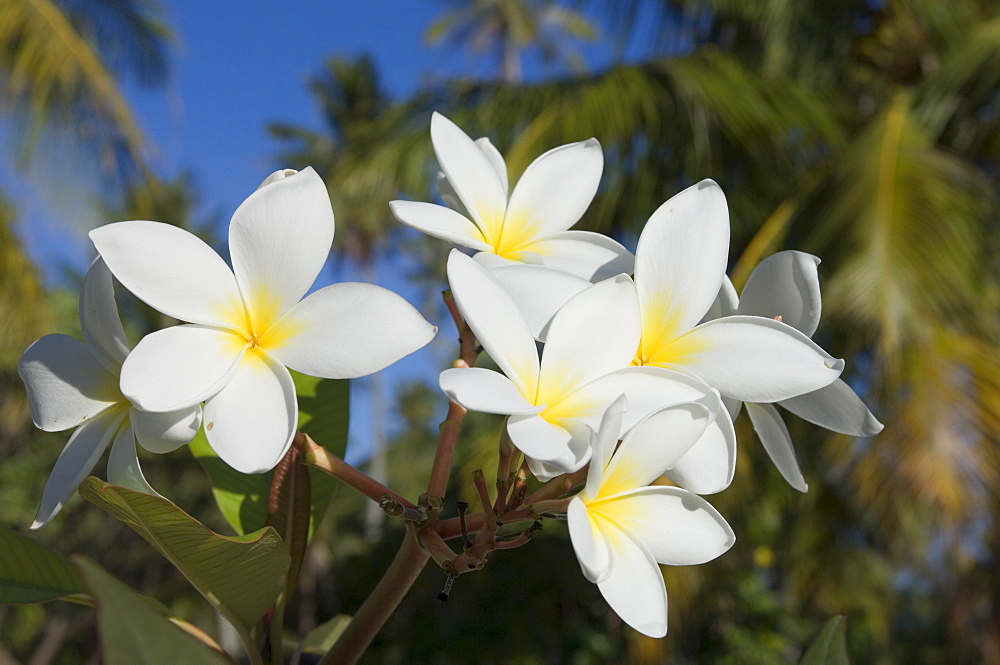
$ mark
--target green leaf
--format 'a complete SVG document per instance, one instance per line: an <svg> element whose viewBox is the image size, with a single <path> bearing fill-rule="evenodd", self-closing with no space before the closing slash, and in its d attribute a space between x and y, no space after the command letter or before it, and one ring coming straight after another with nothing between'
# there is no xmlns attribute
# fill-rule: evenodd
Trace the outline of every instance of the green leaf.
<svg viewBox="0 0 1000 665"><path fill-rule="evenodd" d="M216 501L224 517L239 535L264 527L267 522L267 503L272 477L268 474L243 474L231 468L214 453L201 429L190 445L190 449L210 476ZM346 448L349 407L349 382L345 380L324 380L291 371L298 397L299 409L298 429L307 433L319 444L341 458ZM312 494L309 533L310 538L324 515L337 482L328 475L310 468Z"/></svg>
<svg viewBox="0 0 1000 665"><path fill-rule="evenodd" d="M236 538L220 536L163 498L108 484L91 476L81 484L79 491L84 498L118 519L134 530L176 566L187 579L238 629L248 630L273 604L284 584L284 577L289 564L289 557L277 533L271 527Z"/></svg>
<svg viewBox="0 0 1000 665"><path fill-rule="evenodd" d="M303 640L301 644L301 652L309 654L323 655L328 652L351 621L351 615L340 614L314 628Z"/></svg>
<svg viewBox="0 0 1000 665"><path fill-rule="evenodd" d="M825 624L809 647L798 665L849 665L846 643L846 621L844 615L836 615Z"/></svg>
<svg viewBox="0 0 1000 665"><path fill-rule="evenodd" d="M172 620L166 608L156 600L137 593L100 568L97 564L83 557L76 556L74 563L96 599L97 625L101 643L102 662L108 665L162 665L166 662L177 663L196 663L200 665L232 665L232 660L206 642L207 637L201 638L182 628Z"/></svg>
<svg viewBox="0 0 1000 665"><path fill-rule="evenodd" d="M86 590L76 571L64 555L14 530L0 526L0 604L22 604L39 603L78 594L85 594Z"/></svg>

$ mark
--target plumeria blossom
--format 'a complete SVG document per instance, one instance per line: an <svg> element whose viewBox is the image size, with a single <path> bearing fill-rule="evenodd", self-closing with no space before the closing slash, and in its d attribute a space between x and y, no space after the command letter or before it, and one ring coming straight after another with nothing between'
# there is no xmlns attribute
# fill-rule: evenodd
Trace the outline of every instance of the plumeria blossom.
<svg viewBox="0 0 1000 665"><path fill-rule="evenodd" d="M729 415L716 392L695 377L655 367L628 367L639 340L641 323L635 289L625 274L595 284L570 299L552 320L541 360L529 325L519 308L491 273L463 253L454 250L448 260L448 279L460 311L502 374L485 368L452 368L441 373L440 386L449 397L470 410L508 415L507 429L513 443L528 457L534 474L543 479L582 468L591 458L590 432L598 425L608 405L624 393L632 406L626 418L629 426L653 411L678 402L699 402L711 415L711 422L691 450L669 470L668 476L680 485L707 493L719 491L730 484L735 466L735 436Z"/></svg>
<svg viewBox="0 0 1000 665"><path fill-rule="evenodd" d="M233 270L206 243L180 228L149 221L120 222L96 229L89 234L113 273L124 286L155 309L191 324L172 327L148 335L137 345L122 367L121 391L143 410L164 411L187 408L204 401L206 437L218 455L235 469L248 473L271 470L288 450L296 428L298 411L295 390L288 368L322 378L353 378L377 371L428 343L436 331L413 307L391 291L370 284L346 283L325 287L303 298L327 259L334 235L334 218L325 184L310 167L299 173L287 169L271 175L234 213L228 233Z"/></svg>
<svg viewBox="0 0 1000 665"><path fill-rule="evenodd" d="M107 468L108 482L149 493L155 493L145 480L137 460L136 441L151 452L165 453L189 442L200 428L202 414L200 405L193 405L163 413L150 413L138 410L119 390L119 373L130 348L117 311L111 275L103 260L97 258L87 273L78 309L84 342L62 334L47 335L32 343L19 360L18 371L25 385L34 424L44 431L59 431L76 428L56 462L45 487L32 529L40 528L50 521L93 469L106 448L112 446Z"/></svg>
<svg viewBox="0 0 1000 665"><path fill-rule="evenodd" d="M391 210L398 220L428 234L477 251L476 258L488 266L513 262L542 264L567 271L593 281L632 271L633 257L623 246L602 234L568 229L580 219L596 194L603 169L603 154L596 138L549 150L529 165L508 197L507 168L502 156L487 140L474 141L443 115L434 113L431 123L431 138L444 178L438 180L443 198L457 209L427 203L398 201L390 202Z"/></svg>
<svg viewBox="0 0 1000 665"><path fill-rule="evenodd" d="M699 403L680 403L652 413L629 429L615 452L628 404L622 396L607 409L594 439L593 454L584 489L571 500L567 514L570 538L586 579L597 584L608 604L624 621L639 632L655 638L667 634L667 593L659 565L695 565L713 560L732 547L736 535L721 515L700 496L677 487L648 485L684 456L710 423L710 412ZM672 433L664 440L663 430Z"/></svg>
<svg viewBox="0 0 1000 665"><path fill-rule="evenodd" d="M779 319L810 338L818 328L821 312L821 296L817 267L820 261L816 256L797 251L783 251L764 259L751 273L740 298L729 280L725 279L716 301L706 318L716 318L733 315L747 315ZM865 437L875 435L884 428L845 381L838 378L826 387L776 402L793 413L819 426L848 435ZM805 492L808 488L799 467L788 430L774 405L767 403L746 402L747 412L766 451L786 481L800 491Z"/></svg>

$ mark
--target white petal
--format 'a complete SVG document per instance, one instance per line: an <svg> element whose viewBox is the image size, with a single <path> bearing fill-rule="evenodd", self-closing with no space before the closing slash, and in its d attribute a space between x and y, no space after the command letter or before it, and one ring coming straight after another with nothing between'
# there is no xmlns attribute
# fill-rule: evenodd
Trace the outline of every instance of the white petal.
<svg viewBox="0 0 1000 665"><path fill-rule="evenodd" d="M704 180L674 196L657 209L646 224L638 242L636 257L635 277L643 318L643 356L647 357L658 348L694 326L707 312L718 295L726 268L729 248L729 216L725 198L720 187L712 180Z"/></svg>
<svg viewBox="0 0 1000 665"><path fill-rule="evenodd" d="M447 267L449 282L459 310L488 354L528 401L533 402L537 391L539 360L534 340L524 316L511 298L496 279L474 260L454 249L449 256Z"/></svg>
<svg viewBox="0 0 1000 665"><path fill-rule="evenodd" d="M254 331L260 335L304 296L326 262L334 236L334 217L326 186L311 167L300 172L262 186L248 197L234 213L229 230L230 249L236 280L251 318Z"/></svg>
<svg viewBox="0 0 1000 665"><path fill-rule="evenodd" d="M627 433L605 471L600 496L606 496L646 486L662 475L665 470L675 467L678 462L696 443L704 434L714 417L705 406L695 403L680 403L654 412L641 421Z"/></svg>
<svg viewBox="0 0 1000 665"><path fill-rule="evenodd" d="M605 470L608 466L622 433L622 422L625 414L628 410L628 402L623 394L617 398L608 408L602 418L596 435L592 437L593 453L592 461L588 471L586 486L580 493L580 497L585 501L589 501L597 497L601 490L605 476Z"/></svg>
<svg viewBox="0 0 1000 665"><path fill-rule="evenodd" d="M248 344L238 336L228 331L197 325L181 325L160 330L144 337L126 359L121 373L121 390L136 407L148 411L174 411L195 405L220 391L234 373Z"/></svg>
<svg viewBox="0 0 1000 665"><path fill-rule="evenodd" d="M286 169L277 170L268 175L258 186L257 189L261 189L263 187L272 183L294 175L298 173L298 171L294 169Z"/></svg>
<svg viewBox="0 0 1000 665"><path fill-rule="evenodd" d="M561 457L548 461L542 461L529 457L525 457L529 471L539 481L544 483L552 479L580 469L589 462L589 448L580 448L584 453L588 453L583 456L577 456L572 449Z"/></svg>
<svg viewBox="0 0 1000 665"><path fill-rule="evenodd" d="M85 342L91 352L106 370L116 376L130 348L117 310L111 274L104 261L99 256L92 264L86 276L79 306L79 317Z"/></svg>
<svg viewBox="0 0 1000 665"><path fill-rule="evenodd" d="M723 396L722 399L723 403L730 414L731 419L735 421L741 411L742 405L742 401L734 398Z"/></svg>
<svg viewBox="0 0 1000 665"><path fill-rule="evenodd" d="M448 208L467 218L471 218L470 214L462 203L457 194L445 175L442 171L438 171L435 178L435 182L442 200Z"/></svg>
<svg viewBox="0 0 1000 665"><path fill-rule="evenodd" d="M765 450L783 477L792 487L801 492L807 492L808 488L800 469L789 433L776 408L770 404L759 404L747 402L746 409L755 430L763 445Z"/></svg>
<svg viewBox="0 0 1000 665"><path fill-rule="evenodd" d="M490 269L491 273L503 286L523 313L536 340L545 342L551 319L560 308L576 294L591 286L588 280L564 271L537 265L515 264L506 264Z"/></svg>
<svg viewBox="0 0 1000 665"><path fill-rule="evenodd" d="M541 362L536 403L553 404L586 383L611 372L629 366L638 346L641 329L638 303L631 279L624 274L594 285L574 296L561 308L551 321Z"/></svg>
<svg viewBox="0 0 1000 665"><path fill-rule="evenodd" d="M668 565L695 565L711 561L730 549L735 542L735 534L723 517L704 499L684 489L662 486L655 486L637 489L590 506L627 531L648 549L657 562Z"/></svg>
<svg viewBox="0 0 1000 665"><path fill-rule="evenodd" d="M18 361L18 372L25 386L33 421L36 427L46 431L61 431L78 425L123 399L117 385L117 377L107 372L82 342L69 336L52 334L43 337L31 344Z"/></svg>
<svg viewBox="0 0 1000 665"><path fill-rule="evenodd" d="M558 418L574 418L593 428L597 428L608 406L624 394L628 402L628 410L623 419L623 430L628 431L649 414L670 405L685 402L696 402L704 404L714 415L723 409L718 394L697 378L678 372L656 367L628 367L603 376L585 385L557 405L551 405L546 413Z"/></svg>
<svg viewBox="0 0 1000 665"><path fill-rule="evenodd" d="M260 350L246 353L236 372L223 390L206 401L204 409L204 426L208 442L223 461L242 473L261 473L271 470L287 452L297 427L298 410L294 385L286 367Z"/></svg>
<svg viewBox="0 0 1000 665"><path fill-rule="evenodd" d="M843 361L832 357L798 330L772 319L749 316L731 316L704 323L659 350L653 359L685 367L727 396L750 402L773 402L816 390L833 382L843 370Z"/></svg>
<svg viewBox="0 0 1000 665"><path fill-rule="evenodd" d="M148 483L142 473L137 456L136 442L131 423L126 421L119 430L112 446L107 465L107 476L109 484L123 486L141 492L158 495Z"/></svg>
<svg viewBox="0 0 1000 665"><path fill-rule="evenodd" d="M449 398L469 410L480 412L505 415L516 414L531 414L540 412L545 406L536 406L526 401L513 383L503 374L485 368L453 368L442 371L439 380L441 389Z"/></svg>
<svg viewBox="0 0 1000 665"><path fill-rule="evenodd" d="M328 286L313 293L292 308L262 339L261 346L288 367L309 375L327 378L354 378L378 371L427 344L436 332L436 328L428 323L415 308L394 292L374 285L362 283L344 283Z"/></svg>
<svg viewBox="0 0 1000 665"><path fill-rule="evenodd" d="M590 519L586 505L579 497L574 497L570 503L567 512L567 518L568 528L572 544L584 575L590 582L596 583L606 578L610 572L610 555L608 542L600 526L600 521Z"/></svg>
<svg viewBox="0 0 1000 665"><path fill-rule="evenodd" d="M874 436L884 428L845 381L838 379L824 388L778 402L785 408L804 419L827 429L853 436Z"/></svg>
<svg viewBox="0 0 1000 665"><path fill-rule="evenodd" d="M202 418L202 407L197 404L185 409L174 411L155 413L132 409L131 418L137 442L147 450L154 453L168 453L191 441L201 426Z"/></svg>
<svg viewBox="0 0 1000 665"><path fill-rule="evenodd" d="M701 322L704 322L715 319L736 314L739 304L739 298L733 285L729 277L724 274L722 285L716 299L711 306L703 318Z"/></svg>
<svg viewBox="0 0 1000 665"><path fill-rule="evenodd" d="M233 273L219 255L200 239L185 230L163 223L144 221L129 221L106 225L91 231L89 235L115 277L131 292L158 311L183 321L241 329L245 323L245 311Z"/></svg>
<svg viewBox="0 0 1000 665"><path fill-rule="evenodd" d="M719 492L727 488L734 478L736 461L736 436L732 421L727 411L723 408L703 434L687 453L683 455L673 468L666 471L664 475L677 485L697 494L710 494Z"/></svg>
<svg viewBox="0 0 1000 665"><path fill-rule="evenodd" d="M479 228L460 213L435 204L397 200L390 202L390 210L398 221L430 235L466 247L480 251L492 252L492 247L486 243Z"/></svg>
<svg viewBox="0 0 1000 665"><path fill-rule="evenodd" d="M61 509L63 505L76 490L79 485L91 472L101 455L118 432L122 424L127 418L127 410L122 407L108 409L79 426L69 439L54 466L44 488L40 505L31 528L38 529L50 521Z"/></svg>
<svg viewBox="0 0 1000 665"><path fill-rule="evenodd" d="M658 565L650 552L629 533L605 521L602 525L611 547L611 569L609 575L597 585L605 599L622 620L636 630L650 637L663 637L667 631L667 598L665 585Z"/></svg>
<svg viewBox="0 0 1000 665"><path fill-rule="evenodd" d="M631 274L634 270L634 256L623 246L612 238L599 233L577 230L572 230L547 235L526 245L524 249L538 255L537 261L546 266L571 273L593 282L599 281L618 274Z"/></svg>
<svg viewBox="0 0 1000 665"><path fill-rule="evenodd" d="M528 240L567 230L580 219L596 194L603 169L603 155L599 141L593 139L561 146L548 151L533 161L525 170L511 193L504 222L502 244L511 248L522 244L513 239Z"/></svg>
<svg viewBox="0 0 1000 665"><path fill-rule="evenodd" d="M443 115L434 112L431 122L431 136L434 150L441 168L455 192L476 223L485 234L487 242L492 243L499 234L507 202L506 190L490 160L474 142L460 129Z"/></svg>
<svg viewBox="0 0 1000 665"><path fill-rule="evenodd" d="M514 445L526 455L542 462L552 462L575 459L573 443L574 435L570 430L551 423L539 415L527 414L515 414L510 416L507 425L507 430ZM589 446L589 440L582 445Z"/></svg>
<svg viewBox="0 0 1000 665"><path fill-rule="evenodd" d="M475 143L493 167L502 185L505 197L508 195L508 174L506 164L502 155L486 136L475 140Z"/></svg>
<svg viewBox="0 0 1000 665"><path fill-rule="evenodd" d="M776 253L763 260L751 273L741 295L738 308L739 314L760 316L770 318L780 316L782 321L810 337L816 331L821 315L821 295L817 268L821 259L806 253L790 250Z"/></svg>

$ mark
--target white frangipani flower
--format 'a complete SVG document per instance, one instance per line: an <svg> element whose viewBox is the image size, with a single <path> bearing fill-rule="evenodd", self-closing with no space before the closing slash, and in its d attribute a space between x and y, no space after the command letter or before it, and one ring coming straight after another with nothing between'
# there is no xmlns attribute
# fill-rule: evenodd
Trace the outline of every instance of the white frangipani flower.
<svg viewBox="0 0 1000 665"><path fill-rule="evenodd" d="M640 328L638 305L631 281L625 274L595 284L570 299L552 320L541 361L527 321L516 304L488 270L456 249L448 259L448 279L460 311L502 374L483 368L455 368L442 372L439 385L450 398L471 410L509 415L507 426L512 442L530 459L533 473L543 478L577 470L591 458L590 429L597 426L607 406L623 393L630 400L629 425L655 410L679 402L700 402L714 418L692 450L668 474L677 484L708 493L723 490L731 481L735 466L735 435L730 418L717 393L694 377L660 368L628 367L638 343Z"/></svg>
<svg viewBox="0 0 1000 665"><path fill-rule="evenodd" d="M567 514L570 537L584 575L597 585L612 609L632 628L654 638L667 634L667 594L659 565L695 565L715 559L733 546L736 537L725 519L701 497L678 487L648 486L670 466L682 458L704 431L712 415L699 403L680 403L652 413L629 430L615 452L629 402L622 396L608 408L597 431L585 488L571 500ZM665 440L662 432L671 432Z"/></svg>
<svg viewBox="0 0 1000 665"><path fill-rule="evenodd" d="M34 424L44 431L60 431L77 427L56 462L43 491L41 503L31 528L40 528L51 520L92 470L108 445L112 444L107 470L109 483L155 494L141 473L136 452L136 441L151 452L165 453L189 442L198 431L201 421L201 406L195 405L164 413L150 413L138 410L119 391L119 374L129 347L116 307L111 275L103 260L98 258L87 272L78 312L85 342L66 335L52 334L35 341L19 359L18 371L25 385Z"/></svg>
<svg viewBox="0 0 1000 665"><path fill-rule="evenodd" d="M121 391L140 407L152 411L169 411L205 402L205 430L208 441L223 460L241 472L252 473L271 470L289 448L298 422L295 388L287 368L323 378L353 378L377 371L427 344L436 331L413 307L391 291L369 284L347 283L328 286L302 299L327 260L334 234L334 218L325 184L310 167L300 173L290 170L275 172L233 214L228 234L233 270L207 244L188 232L166 224L144 221L119 222L96 229L89 234L113 273L125 287L157 310L191 324L167 328L143 338L122 367Z"/></svg>
<svg viewBox="0 0 1000 665"><path fill-rule="evenodd" d="M816 256L796 251L783 251L766 258L751 273L740 298L729 280L725 279L717 299L706 318L716 318L733 315L747 315L779 319L809 337L817 330L821 314L821 296L817 267L820 261ZM845 381L838 378L826 387L776 402L808 421L836 432L861 437L873 436L884 428ZM766 451L786 481L799 491L806 492L808 488L797 461L790 435L776 408L770 403L746 402L747 412Z"/></svg>
<svg viewBox="0 0 1000 665"><path fill-rule="evenodd" d="M476 259L487 265L520 262L542 264L568 271L593 281L632 271L633 257L623 246L602 234L568 229L580 219L596 194L603 168L603 154L595 138L549 150L529 165L509 196L506 166L500 153L485 139L475 142L453 123L436 112L431 120L431 139L445 179L439 181L443 198L456 206L456 210L429 203L398 201L390 202L391 210L398 220L428 234L477 251Z"/></svg>

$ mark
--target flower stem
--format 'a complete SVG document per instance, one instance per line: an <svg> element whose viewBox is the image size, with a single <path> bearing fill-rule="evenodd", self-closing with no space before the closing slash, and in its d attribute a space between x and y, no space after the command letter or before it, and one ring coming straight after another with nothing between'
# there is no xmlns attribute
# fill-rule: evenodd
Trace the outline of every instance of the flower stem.
<svg viewBox="0 0 1000 665"><path fill-rule="evenodd" d="M386 495L390 496L405 508L414 509L415 505L384 485L350 465L317 444L307 434L297 433L293 443L301 454L302 463L313 466L342 481L376 502L381 503Z"/></svg>
<svg viewBox="0 0 1000 665"><path fill-rule="evenodd" d="M423 569L429 558L428 554L418 543L414 527L408 527L403 541L398 552L379 583L359 609L333 647L320 661L320 665L349 665L357 661L400 603Z"/></svg>

